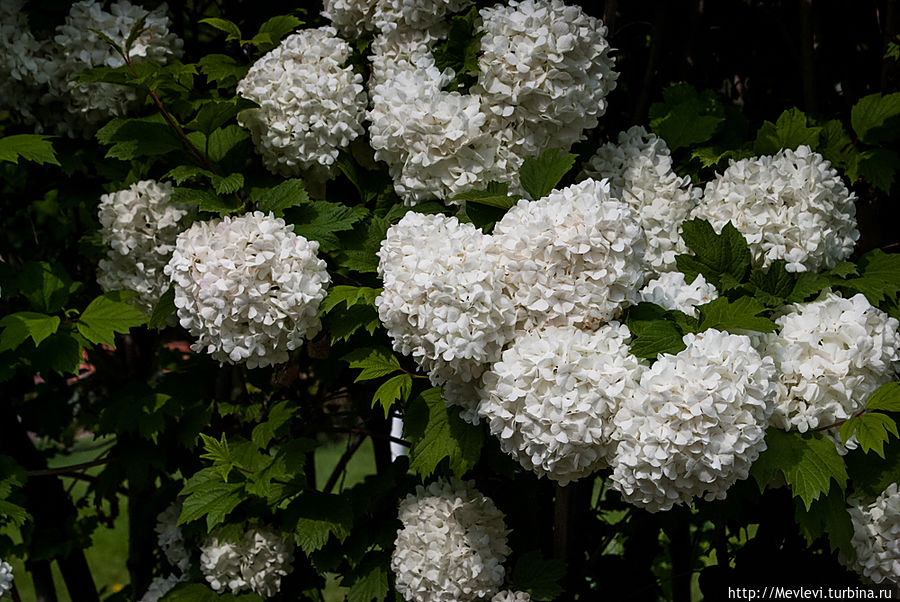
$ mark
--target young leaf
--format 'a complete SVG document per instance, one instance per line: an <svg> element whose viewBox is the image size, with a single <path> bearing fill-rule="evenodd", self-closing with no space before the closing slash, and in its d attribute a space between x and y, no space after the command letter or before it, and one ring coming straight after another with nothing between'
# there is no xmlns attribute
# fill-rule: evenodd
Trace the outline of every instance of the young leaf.
<svg viewBox="0 0 900 602"><path fill-rule="evenodd" d="M663 102L652 104L649 113L651 129L659 136L664 139L672 151L682 147L704 142L711 139L717 132L725 120L725 108L717 99L714 92L706 90L701 93L687 83L677 83L663 90Z"/></svg>
<svg viewBox="0 0 900 602"><path fill-rule="evenodd" d="M213 469L217 471L221 476L224 482L228 483L228 477L232 469L236 468L243 469L247 468L233 457L224 433L219 441L214 438L203 433L200 434L205 452L200 457L213 463Z"/></svg>
<svg viewBox="0 0 900 602"><path fill-rule="evenodd" d="M225 19L219 18L206 18L199 21L199 22L209 25L227 34L226 41L236 40L240 41L242 38L241 32L238 26L234 23Z"/></svg>
<svg viewBox="0 0 900 602"><path fill-rule="evenodd" d="M569 171L574 165L577 155L565 153L560 149L548 149L538 159L526 158L519 172L522 187L534 200L539 199L549 194Z"/></svg>
<svg viewBox="0 0 900 602"><path fill-rule="evenodd" d="M540 552L536 550L523 554L518 560L512 573L512 581L516 589L523 590L530 594L532 600L539 601L551 601L564 592L558 582L566 575L566 563L559 559L544 559Z"/></svg>
<svg viewBox="0 0 900 602"><path fill-rule="evenodd" d="M402 369L398 360L390 351L384 348L360 348L340 358L344 361L348 361L351 369L362 369L361 373L357 376L354 382L377 379Z"/></svg>
<svg viewBox="0 0 900 602"><path fill-rule="evenodd" d="M396 401L406 402L412 389L412 377L408 374L400 374L392 377L380 385L373 396L372 405L373 409L376 405L381 405L384 411L385 418L389 416L390 409Z"/></svg>
<svg viewBox="0 0 900 602"><path fill-rule="evenodd" d="M203 57L197 62L201 73L205 75L208 81L212 83L216 83L221 87L226 88L235 86L246 74L249 69L249 65L243 65L230 56L221 54L211 54Z"/></svg>
<svg viewBox="0 0 900 602"><path fill-rule="evenodd" d="M704 330L713 328L719 330L736 331L740 333L744 331L771 332L777 329L776 324L768 318L757 315L766 310L765 305L754 297L741 297L733 302L724 297L720 297L697 307L700 317L699 330Z"/></svg>
<svg viewBox="0 0 900 602"><path fill-rule="evenodd" d="M410 403L405 416L405 425L407 436L414 440L410 453L411 460L410 467L421 476L423 480L431 476L439 463L445 458L449 458L449 467L459 479L479 461L484 434L480 428L463 422L459 417L460 408L457 406L449 407L441 397L440 388L435 387L425 391Z"/></svg>
<svg viewBox="0 0 900 602"><path fill-rule="evenodd" d="M266 212L272 212L277 216L283 215L283 211L290 207L299 206L311 202L301 179L288 179L272 188L253 189L251 197L261 211Z"/></svg>
<svg viewBox="0 0 900 602"><path fill-rule="evenodd" d="M357 304L362 304L369 305L374 307L375 300L382 291L382 289L360 286L338 285L330 288L325 299L322 301L321 310L324 313L329 313L337 305L343 303L349 308Z"/></svg>
<svg viewBox="0 0 900 602"><path fill-rule="evenodd" d="M889 440L889 433L898 438L898 428L894 419L887 415L877 412L868 412L852 417L844 422L840 428L840 437L845 444L855 433L861 449L865 453L874 450L880 457L884 458L884 444Z"/></svg>
<svg viewBox="0 0 900 602"><path fill-rule="evenodd" d="M0 352L17 348L23 342L30 337L36 346L48 337L57 331L60 323L60 317L32 312L17 312L3 317L0 321L0 327L4 328L0 336Z"/></svg>
<svg viewBox="0 0 900 602"><path fill-rule="evenodd" d="M18 164L19 158L34 162L40 165L47 164L60 165L58 161L52 144L49 140L51 136L29 134L21 134L0 138L0 161L6 161Z"/></svg>
<svg viewBox="0 0 900 602"><path fill-rule="evenodd" d="M900 130L900 93L885 95L875 93L862 98L851 108L851 125L860 140L868 144L877 144L889 141L895 140Z"/></svg>
<svg viewBox="0 0 900 602"><path fill-rule="evenodd" d="M692 282L699 272L719 290L723 290L721 284L725 281L742 282L750 269L751 253L744 238L736 228L729 222L722 229L721 234L717 234L709 223L701 219L694 219L682 223L682 236L685 242L694 255L677 255L676 260L678 269L686 275L686 280Z"/></svg>
<svg viewBox="0 0 900 602"><path fill-rule="evenodd" d="M124 46L124 53L126 56L130 56L131 50L135 41L146 29L145 25L147 20L151 13L147 12L135 22L131 28L128 36L126 39Z"/></svg>
<svg viewBox="0 0 900 602"><path fill-rule="evenodd" d="M187 482L179 495L185 496L181 514L178 521L179 525L206 517L207 532L211 531L213 527L223 522L226 516L246 498L243 485L239 483L228 483L224 481L219 473L212 468L205 468L194 474Z"/></svg>
<svg viewBox="0 0 900 602"><path fill-rule="evenodd" d="M327 543L330 536L334 535L337 540L342 541L349 535L353 522L352 507L345 496L311 491L307 491L300 494L290 505L286 511L287 524L293 528L294 537L296 542L306 554L310 554L322 548Z"/></svg>
<svg viewBox="0 0 900 602"><path fill-rule="evenodd" d="M96 298L92 301L80 316L76 325L79 333L93 343L115 346L115 333L126 333L132 328L146 323L148 318L142 311L131 305L120 300L121 296L114 293L107 293Z"/></svg>
<svg viewBox="0 0 900 602"><path fill-rule="evenodd" d="M793 150L802 145L807 145L814 149L818 146L821 127L807 127L807 116L797 108L792 108L785 111L780 115L775 124L765 121L758 133L753 149L760 155L772 155L783 149L789 149Z"/></svg>
<svg viewBox="0 0 900 602"><path fill-rule="evenodd" d="M866 410L878 410L888 412L900 412L900 382L892 382L882 385L867 397L866 406Z"/></svg>

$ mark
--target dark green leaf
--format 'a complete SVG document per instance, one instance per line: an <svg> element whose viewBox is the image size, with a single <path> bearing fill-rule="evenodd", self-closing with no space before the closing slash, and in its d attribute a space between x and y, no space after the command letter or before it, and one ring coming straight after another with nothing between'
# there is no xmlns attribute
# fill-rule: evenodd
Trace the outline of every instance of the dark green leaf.
<svg viewBox="0 0 900 602"><path fill-rule="evenodd" d="M784 300L788 303L797 303L802 302L810 298L811 296L818 295L822 290L830 285L830 281L827 277L809 272L805 272L800 274L796 281L791 294Z"/></svg>
<svg viewBox="0 0 900 602"><path fill-rule="evenodd" d="M242 37L241 32L238 26L234 23L225 19L219 18L207 18L199 20L199 22L209 25L227 34L226 41L235 40L241 41Z"/></svg>
<svg viewBox="0 0 900 602"><path fill-rule="evenodd" d="M238 173L234 173L227 176L212 175L210 180L217 194L222 195L232 194L242 189L244 184L244 178L242 174Z"/></svg>
<svg viewBox="0 0 900 602"><path fill-rule="evenodd" d="M243 485L239 483L228 483L224 481L219 473L212 468L205 468L194 474L187 482L180 494L185 497L178 524L183 524L206 517L207 531L211 531L213 527L223 522L226 516L246 498Z"/></svg>
<svg viewBox="0 0 900 602"><path fill-rule="evenodd" d="M213 173L201 167L190 165L181 165L172 169L161 177L164 179L172 179L175 183L179 185L192 178L196 178L201 176L208 179L213 175Z"/></svg>
<svg viewBox="0 0 900 602"><path fill-rule="evenodd" d="M277 433L292 418L296 412L297 408L290 405L289 401L282 401L275 404L269 409L267 417L265 421L255 426L252 432L251 437L252 441L260 448L266 448Z"/></svg>
<svg viewBox="0 0 900 602"><path fill-rule="evenodd" d="M185 128L202 132L209 135L232 119L242 110L256 106L253 102L240 97L235 97L234 99L226 101L211 101L204 103L193 120L186 125Z"/></svg>
<svg viewBox="0 0 900 602"><path fill-rule="evenodd" d="M165 328L168 324L170 317L175 314L176 308L174 301L175 295L174 290L174 286L170 286L157 302L153 309L148 322L148 327L159 330Z"/></svg>
<svg viewBox="0 0 900 602"><path fill-rule="evenodd" d="M853 141L841 122L837 119L833 119L824 124L820 133L820 137L818 150L824 157L835 165L842 166L846 166L851 159L851 156L856 152L852 145Z"/></svg>
<svg viewBox="0 0 900 602"><path fill-rule="evenodd" d="M390 409L397 400L402 402L407 400L412 389L412 377L408 374L400 374L392 377L380 385L373 396L372 405L373 408L380 404L383 409L385 418L389 415Z"/></svg>
<svg viewBox="0 0 900 602"><path fill-rule="evenodd" d="M488 183L487 187L483 190L472 190L460 193L455 196L452 200L462 200L468 203L475 203L492 207L504 210L511 208L515 204L519 197L516 195L510 196L508 191L509 185L505 183L492 182Z"/></svg>
<svg viewBox="0 0 900 602"><path fill-rule="evenodd" d="M862 98L851 108L851 125L860 140L869 144L877 144L889 141L895 140L900 132L900 93L885 95L875 93Z"/></svg>
<svg viewBox="0 0 900 602"><path fill-rule="evenodd" d="M783 149L789 149L793 150L802 145L806 145L814 149L818 146L822 127L807 127L807 116L797 108L791 108L781 114L775 124L765 121L758 133L753 149L760 155L772 155Z"/></svg>
<svg viewBox="0 0 900 602"><path fill-rule="evenodd" d="M91 302L81 315L76 325L79 332L87 340L98 344L115 345L115 333L126 333L132 328L146 323L148 318L143 312L132 305L121 300L121 296L113 293L107 293L96 298Z"/></svg>
<svg viewBox="0 0 900 602"><path fill-rule="evenodd" d="M30 337L36 346L52 334L56 332L60 323L60 317L32 312L17 312L3 317L0 321L0 327L4 328L0 336L0 352L17 348L20 344Z"/></svg>
<svg viewBox="0 0 900 602"><path fill-rule="evenodd" d="M766 271L755 269L751 271L748 280L749 287L755 297L768 306L773 307L784 305L787 298L791 296L795 285L795 278L785 268L786 264L785 260L775 260Z"/></svg>
<svg viewBox="0 0 900 602"><path fill-rule="evenodd" d="M342 580L342 586L346 580L350 587L347 597L347 602L383 602L389 592L389 578L390 564L388 559L385 555L374 551L366 554L358 565L346 579Z"/></svg>
<svg viewBox="0 0 900 602"><path fill-rule="evenodd" d="M185 203L198 205L199 211L222 214L229 214L244 210L242 205L233 197L222 197L209 190L203 189L196 189L184 187L177 187L172 190L171 202L176 203Z"/></svg>
<svg viewBox="0 0 900 602"><path fill-rule="evenodd" d="M162 602L262 602L263 598L254 593L247 593L238 595L226 593L220 595L205 585L198 583L179 583L164 596L159 600Z"/></svg>
<svg viewBox="0 0 900 602"><path fill-rule="evenodd" d="M354 382L377 379L402 369L398 360L387 348L362 348L353 351L340 359L349 362L351 369L362 369L361 373L357 376Z"/></svg>
<svg viewBox="0 0 900 602"><path fill-rule="evenodd" d="M432 51L436 67L441 71L451 68L456 76L444 87L446 91L459 91L463 93L467 92L470 86L475 83L479 71L478 60L478 54L481 48L481 38L484 34L484 30L480 26L480 19L477 7L471 7L468 12L450 17L450 29L446 38L436 43Z"/></svg>
<svg viewBox="0 0 900 602"><path fill-rule="evenodd" d="M348 308L357 304L363 304L374 306L376 297L382 292L382 289L360 286L338 285L330 288L326 297L322 302L321 311L328 314L336 305L343 303Z"/></svg>
<svg viewBox="0 0 900 602"><path fill-rule="evenodd" d="M809 546L821 536L827 534L830 548L832 552L839 550L846 554L853 553L851 542L853 527L848 511L844 493L839 487L832 486L828 491L828 495L813 502L809 509L805 509L801 501L795 497L795 519Z"/></svg>
<svg viewBox="0 0 900 602"><path fill-rule="evenodd" d="M565 153L560 149L548 149L537 159L525 159L519 172L522 188L534 199L539 199L549 194L569 171L574 165L577 155Z"/></svg>
<svg viewBox="0 0 900 602"><path fill-rule="evenodd" d="M890 149L880 148L875 148L862 151L854 156L854 161L848 169L848 177L854 180L858 177L862 177L877 188L889 194L894 183L897 170L900 169L900 154Z"/></svg>
<svg viewBox="0 0 900 602"><path fill-rule="evenodd" d="M727 149L716 146L704 146L692 150L691 157L698 160L704 168L715 167L725 160L733 160L737 161L754 156L754 152L750 149Z"/></svg>
<svg viewBox="0 0 900 602"><path fill-rule="evenodd" d="M53 313L61 310L68 301L72 284L71 278L62 266L58 264L53 266L45 262L37 262L29 261L24 264L16 279L16 286L31 304L33 308L44 313Z"/></svg>
<svg viewBox="0 0 900 602"><path fill-rule="evenodd" d="M679 270L685 274L687 282L693 282L698 273L703 274L705 279L721 291L726 287L720 286L729 276L733 281L742 282L750 269L751 253L744 238L736 228L729 222L722 229L721 234L717 234L709 223L701 219L693 219L682 223L682 235L685 242L694 255L676 255L676 262Z"/></svg>
<svg viewBox="0 0 900 602"><path fill-rule="evenodd" d="M242 142L249 139L249 133L239 126L234 124L214 130L209 136L208 146L209 148L209 158L216 163L220 163Z"/></svg>
<svg viewBox="0 0 900 602"><path fill-rule="evenodd" d="M878 248L863 255L858 262L860 277L834 282L835 285L850 289L851 292L863 293L873 305L877 305L887 298L896 297L900 291L900 254L887 254Z"/></svg>
<svg viewBox="0 0 900 602"><path fill-rule="evenodd" d="M663 102L652 104L649 113L651 129L659 136L665 140L671 150L707 141L715 135L725 120L725 108L717 99L714 92L707 90L701 93L687 83L677 83L663 90Z"/></svg>
<svg viewBox="0 0 900 602"><path fill-rule="evenodd" d="M865 453L860 450L851 451L845 458L853 486L855 496L860 494L872 497L878 496L889 484L896 482L900 473L900 439L894 438L888 441L884 448L884 460Z"/></svg>
<svg viewBox="0 0 900 602"><path fill-rule="evenodd" d="M106 145L113 145L107 152L106 157L128 161L136 158L161 155L184 148L181 140L160 115L146 118L128 119L115 118L97 132L96 136L100 143Z"/></svg>
<svg viewBox="0 0 900 602"><path fill-rule="evenodd" d="M151 13L147 12L132 25L132 26L124 45L124 52L126 56L130 56L131 50L135 41L146 29L145 25L147 19Z"/></svg>
<svg viewBox="0 0 900 602"><path fill-rule="evenodd" d="M296 542L307 555L320 549L326 544L330 536L334 535L337 540L342 541L349 535L353 520L352 507L345 496L310 491L302 492L291 504L286 511L288 523L292 524Z"/></svg>
<svg viewBox="0 0 900 602"><path fill-rule="evenodd" d="M663 319L657 320L631 320L626 323L634 338L630 346L631 354L641 358L656 359L659 354L667 353L676 354L685 348L682 333L673 322Z"/></svg>
<svg viewBox="0 0 900 602"><path fill-rule="evenodd" d="M313 201L300 206L292 207L288 214L297 234L309 239L319 241L321 252L330 252L340 249L341 244L335 232L352 230L354 224L361 219L361 214L353 208L337 203L325 201Z"/></svg>
<svg viewBox="0 0 900 602"><path fill-rule="evenodd" d="M223 54L212 54L202 57L198 62L200 72L204 74L209 82L214 83L218 83L220 87L230 87L236 85L246 74L249 69L249 65L243 65L231 57Z"/></svg>
<svg viewBox="0 0 900 602"><path fill-rule="evenodd" d="M459 418L460 408L456 406L449 408L441 396L440 389L436 387L425 391L410 403L405 416L406 435L414 441L410 454L411 460L410 467L420 475L423 480L431 476L439 463L445 458L449 458L449 467L459 479L479 461L483 440L483 434L480 428L466 423Z"/></svg>
<svg viewBox="0 0 900 602"><path fill-rule="evenodd" d="M6 161L17 164L20 157L26 160L34 162L40 165L46 164L60 165L58 161L52 144L49 140L51 136L29 134L21 134L0 138L0 161Z"/></svg>
<svg viewBox="0 0 900 602"><path fill-rule="evenodd" d="M900 382L892 382L882 385L867 397L866 406L866 410L878 410L888 412L900 412Z"/></svg>
<svg viewBox="0 0 900 602"><path fill-rule="evenodd" d="M339 305L326 314L324 318L327 328L333 342L345 341L361 328L371 335L382 325L374 306L358 304L348 308Z"/></svg>
<svg viewBox="0 0 900 602"><path fill-rule="evenodd" d="M535 550L523 554L518 560L512 573L512 581L516 589L525 591L531 595L531 599L537 601L552 601L564 592L558 582L566 575L566 563L559 559L544 559L540 552Z"/></svg>
<svg viewBox="0 0 900 602"><path fill-rule="evenodd" d="M303 24L303 21L291 15L279 15L269 19L262 24L257 35L262 34L268 34L269 43L257 43L261 52L267 52L276 46L281 39L298 27Z"/></svg>
<svg viewBox="0 0 900 602"><path fill-rule="evenodd" d="M884 445L889 439L889 434L893 434L895 438L898 437L898 428L896 422L888 415L876 412L867 412L857 416L851 417L840 426L840 437L845 444L850 438L855 433L861 449L865 454L873 450L884 459Z"/></svg>
<svg viewBox="0 0 900 602"><path fill-rule="evenodd" d="M768 318L757 315L767 309L761 301L751 297L741 297L733 302L724 297L720 297L712 301L697 307L700 317L699 330L713 329L724 331L731 331L742 334L746 331L771 332L777 329L776 324Z"/></svg>
<svg viewBox="0 0 900 602"><path fill-rule="evenodd" d="M63 375L77 374L83 359L82 353L83 349L80 341L67 332L58 332L49 336L38 346L35 359L38 371L53 371Z"/></svg>
<svg viewBox="0 0 900 602"><path fill-rule="evenodd" d="M277 216L283 215L283 211L290 207L303 205L311 202L301 179L289 179L272 188L254 189L251 198L262 212L272 212Z"/></svg>

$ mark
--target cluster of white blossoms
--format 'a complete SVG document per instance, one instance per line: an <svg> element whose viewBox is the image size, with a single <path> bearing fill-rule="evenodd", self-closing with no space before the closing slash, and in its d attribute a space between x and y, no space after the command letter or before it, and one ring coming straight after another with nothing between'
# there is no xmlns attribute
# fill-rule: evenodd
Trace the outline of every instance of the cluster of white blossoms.
<svg viewBox="0 0 900 602"><path fill-rule="evenodd" d="M149 313L170 284L164 270L174 250L176 237L183 229L185 220L191 209L189 205L170 203L173 187L170 183L145 180L133 184L127 189L101 196L98 212L101 227L100 234L105 245L109 247L106 257L99 261L97 281L104 291L127 289L138 293L137 304Z"/></svg>
<svg viewBox="0 0 900 602"><path fill-rule="evenodd" d="M187 580L187 575L177 575L173 574L166 577L157 577L152 581L144 595L140 598L139 602L158 602L178 584Z"/></svg>
<svg viewBox="0 0 900 602"><path fill-rule="evenodd" d="M330 281L325 262L317 257L318 244L294 233L292 227L270 213L254 212L235 218L229 217L196 223L177 236L175 252L164 270L174 284L175 302L180 323L198 340L191 347L196 351L205 350L220 362L245 363L250 369L288 361L288 352L301 346L304 340L316 335L321 327L317 312Z"/></svg>
<svg viewBox="0 0 900 602"><path fill-rule="evenodd" d="M900 335L898 331L898 321L872 305L861 293L847 300L830 292L817 301L790 306L775 320L779 327L779 333L765 336L765 353L773 358L778 371L775 405L771 423L786 430L793 428L803 432L846 420L865 407L868 396L881 385L894 380L900 367Z"/></svg>
<svg viewBox="0 0 900 602"><path fill-rule="evenodd" d="M178 569L183 576L188 572L191 564L190 555L186 547L182 530L178 523L182 508L181 500L176 500L158 515L155 530L157 534L157 542L170 565Z"/></svg>
<svg viewBox="0 0 900 602"><path fill-rule="evenodd" d="M644 263L650 273L663 274L676 270L675 255L689 252L681 236L681 225L696 206L702 191L691 184L690 176L680 177L675 173L670 151L664 140L648 132L640 125L619 133L617 143L610 142L600 147L584 168L582 176L596 179L608 179L612 196L626 202L637 212L647 240Z"/></svg>
<svg viewBox="0 0 900 602"><path fill-rule="evenodd" d="M7 562L0 560L0 598L12 590L14 578L12 566Z"/></svg>
<svg viewBox="0 0 900 602"><path fill-rule="evenodd" d="M613 418L621 403L634 394L641 364L629 351L630 333L627 326L612 322L593 332L567 326L533 330L517 338L483 377L483 396L477 412L487 419L492 434L498 437L501 449L538 475L545 475L563 485L607 466L614 426Z"/></svg>
<svg viewBox="0 0 900 602"><path fill-rule="evenodd" d="M23 10L26 0L0 0L0 46L5 50L0 55L0 107L15 110L27 122L37 121L35 113L41 96L41 88L49 84L52 73L47 64L45 42L38 41L31 32L27 16Z"/></svg>
<svg viewBox="0 0 900 602"><path fill-rule="evenodd" d="M200 563L202 573L212 589L220 594L229 591L234 594L250 590L265 598L272 597L280 590L282 577L290 573L292 569L294 544L290 538L272 529L265 527L248 529L239 542L224 541L214 536L210 536L201 547Z"/></svg>
<svg viewBox="0 0 900 602"><path fill-rule="evenodd" d="M705 304L717 298L718 293L715 287L706 281L702 274L698 274L692 283L687 283L685 275L680 272L665 272L647 283L639 292L640 300L658 305L668 310L677 310L696 318L698 314L696 306Z"/></svg>
<svg viewBox="0 0 900 602"><path fill-rule="evenodd" d="M850 498L848 501L850 505L848 509L853 526L853 533L851 544L856 553L855 559L849 560L842 557L841 560L850 568L874 583L889 582L900 586L900 486L895 482L886 488L872 503L866 504L862 499Z"/></svg>
<svg viewBox="0 0 900 602"><path fill-rule="evenodd" d="M628 501L654 512L669 510L674 504L689 503L693 498L723 499L732 484L748 476L750 466L765 448L765 432L772 409L769 402L774 385L775 368L771 359L759 354L746 336L711 330L684 336L687 348L675 355L663 354L642 374L635 394L624 401L614 417L616 449L613 464L612 485Z"/></svg>
<svg viewBox="0 0 900 602"><path fill-rule="evenodd" d="M765 156L733 162L724 172L706 185L702 200L691 216L706 219L719 232L729 220L741 233L750 247L755 264L765 267L777 259L785 259L787 270L792 272L817 271L833 267L839 262L849 257L859 236L856 222L855 195L849 192L836 170L823 157L806 146L799 146L796 151L785 149L772 156Z"/></svg>
<svg viewBox="0 0 900 602"><path fill-rule="evenodd" d="M260 107L242 111L238 116L239 123L250 130L253 141L267 168L274 173L290 177L309 169L309 175L326 176L331 173L339 151L364 132L362 124L368 99L362 85L362 76L344 64L351 53L350 44L336 36L336 30L330 26L316 29L307 29L287 36L279 46L258 60L238 84L237 91L242 97L255 101Z"/></svg>
<svg viewBox="0 0 900 602"><path fill-rule="evenodd" d="M321 14L332 22L333 26L343 35L350 37L360 37L367 31L377 30L389 33L399 30L425 30L438 24L449 13L455 13L472 4L472 0L324 0L324 9Z"/></svg>
<svg viewBox="0 0 900 602"><path fill-rule="evenodd" d="M417 486L416 492L407 496L399 505L399 518L403 526L398 531L391 563L397 590L406 600L418 602L469 602L496 594L503 583L505 571L503 564L509 552L504 515L489 498L480 493L472 482L439 479L426 487Z"/></svg>

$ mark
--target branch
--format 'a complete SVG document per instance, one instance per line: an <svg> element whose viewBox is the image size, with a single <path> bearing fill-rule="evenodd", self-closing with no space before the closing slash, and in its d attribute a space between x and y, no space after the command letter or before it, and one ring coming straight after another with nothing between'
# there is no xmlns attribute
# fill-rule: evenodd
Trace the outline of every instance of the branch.
<svg viewBox="0 0 900 602"><path fill-rule="evenodd" d="M27 477L65 475L96 466L106 464L112 460L104 454L105 457L98 458L92 461L63 467L43 469L31 470L27 472Z"/></svg>
<svg viewBox="0 0 900 602"><path fill-rule="evenodd" d="M333 489L339 478L346 468L346 465L365 440L365 435L357 438L356 442L350 446L346 450L339 460L328 479L323 489L323 492L328 493Z"/></svg>

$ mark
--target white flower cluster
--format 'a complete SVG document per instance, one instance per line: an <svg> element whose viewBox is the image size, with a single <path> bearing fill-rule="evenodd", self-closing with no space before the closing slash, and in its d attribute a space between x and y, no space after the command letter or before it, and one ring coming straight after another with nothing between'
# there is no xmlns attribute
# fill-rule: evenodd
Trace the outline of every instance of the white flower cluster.
<svg viewBox="0 0 900 602"><path fill-rule="evenodd" d="M649 281L639 292L641 301L653 303L669 310L678 310L688 315L697 317L698 313L696 307L718 298L718 293L714 286L706 281L702 274L698 274L692 283L687 283L684 273L679 272L666 272L659 275L659 277Z"/></svg>
<svg viewBox="0 0 900 602"><path fill-rule="evenodd" d="M449 13L455 13L471 4L473 0L324 0L324 9L321 14L332 22L333 26L343 35L350 37L360 37L367 31L378 30L389 33L396 31L425 30L437 25Z"/></svg>
<svg viewBox="0 0 900 602"><path fill-rule="evenodd" d="M609 454L612 450L613 417L623 401L634 395L639 375L639 360L629 352L630 332L626 326L611 322L595 332L587 331L570 326L533 330L517 338L483 377L484 395L477 412L488 420L491 433L499 438L501 449L538 475L545 475L563 485L607 466Z"/></svg>
<svg viewBox="0 0 900 602"><path fill-rule="evenodd" d="M842 559L850 568L874 583L890 582L900 586L900 488L896 482L886 488L870 505L859 499L850 498L849 512L854 530L851 542L857 556L852 560Z"/></svg>
<svg viewBox="0 0 900 602"><path fill-rule="evenodd" d="M225 541L211 535L201 547L201 571L212 589L221 594L229 590L233 595L248 590L255 592L264 598L272 597L280 590L282 577L290 573L292 569L294 542L272 529L265 527L249 529L238 543Z"/></svg>
<svg viewBox="0 0 900 602"><path fill-rule="evenodd" d="M636 213L626 204L610 196L607 183L588 179L578 184L556 191L537 201L521 200L495 225L493 239L500 248L501 261L506 272L506 283L519 311L518 326L524 328L547 324L558 325L609 321L625 305L637 302L639 290L643 282L644 235Z"/></svg>
<svg viewBox="0 0 900 602"><path fill-rule="evenodd" d="M316 29L307 29L287 36L278 47L256 61L247 74L237 85L239 95L259 103L259 108L245 110L238 115L239 123L250 130L253 141L267 168L274 173L286 176L296 176L306 169L319 176L327 176L332 170L339 151L364 132L362 124L368 99L362 85L362 76L344 64L351 53L350 45L336 36L336 30L330 26Z"/></svg>
<svg viewBox="0 0 900 602"><path fill-rule="evenodd" d="M861 293L847 300L830 292L817 301L790 306L785 314L775 320L781 329L778 333L766 337L765 353L773 358L779 373L772 424L786 430L794 428L801 432L829 425L849 418L864 407L867 398L876 388L894 379L900 366L900 335L897 331L899 322L871 304Z"/></svg>
<svg viewBox="0 0 900 602"><path fill-rule="evenodd" d="M185 218L190 212L190 205L170 203L173 188L170 183L145 180L133 184L127 189L101 196L98 215L101 226L100 234L104 243L109 247L106 257L99 261L97 280L101 288L105 291L128 289L138 293L137 304L149 313L169 286L169 280L163 271L173 252L177 235L183 229Z"/></svg>
<svg viewBox="0 0 900 602"><path fill-rule="evenodd" d="M772 156L765 156L733 162L723 173L707 184L702 200L691 216L706 219L719 232L729 220L746 238L757 265L767 266L777 259L785 259L787 270L793 272L816 271L832 267L849 256L859 235L856 223L855 195L849 192L837 172L829 162L806 146L800 146L796 151L785 149Z"/></svg>
<svg viewBox="0 0 900 602"><path fill-rule="evenodd" d="M664 354L642 374L636 394L625 400L614 418L616 431L614 437L618 444L613 461L612 485L628 501L652 512L669 510L676 503L689 503L693 498L724 499L727 489L735 482L748 476L750 466L766 447L764 435L772 409L769 403L774 385L775 370L772 359L760 356L747 337L708 329L702 333L684 335L686 349L675 355Z"/></svg>
<svg viewBox="0 0 900 602"><path fill-rule="evenodd" d="M173 574L164 578L158 577L153 580L149 586L145 594L140 598L139 602L158 602L178 584L187 580L187 575L177 575Z"/></svg>
<svg viewBox="0 0 900 602"><path fill-rule="evenodd" d="M438 21L446 12L463 9L469 0L383 1L373 3L329 2L325 12L343 26L354 18L369 17L380 31L372 46L371 108L367 114L375 158L387 162L398 193L408 205L436 197L450 202L453 196L492 179L509 183L517 190L518 170L526 157L536 156L549 147L568 148L581 137L583 129L595 126L606 108L605 95L614 88L616 76L602 24L576 7L567 7L559 0L529 0L481 10L481 54L478 77L469 94L442 90L457 74L436 68L430 47L447 32Z"/></svg>
<svg viewBox="0 0 900 602"><path fill-rule="evenodd" d="M174 283L177 314L181 324L199 340L191 346L196 351L205 350L220 362L245 362L250 369L288 361L288 352L301 346L304 340L315 335L322 328L316 312L330 282L325 262L317 257L318 243L298 235L281 219L258 211L235 218L227 217L196 223L177 237L175 250L164 272Z"/></svg>
<svg viewBox="0 0 900 602"><path fill-rule="evenodd" d="M0 107L15 110L28 123L37 119L34 113L41 97L41 91L50 81L51 73L47 64L45 43L38 41L31 32L26 14L22 10L26 0L0 0L0 45L4 50L0 55Z"/></svg>
<svg viewBox="0 0 900 602"><path fill-rule="evenodd" d="M531 596L527 592L521 591L503 590L494 596L491 600L491 602L531 602Z"/></svg>
<svg viewBox="0 0 900 602"><path fill-rule="evenodd" d="M409 602L468 602L495 594L503 583L505 570L502 565L510 551L507 545L507 532L503 513L497 509L492 500L479 492L472 482L448 481L441 479L426 487L418 486L415 493L407 496L399 505L399 518L403 526L398 531L391 563L396 579L397 591Z"/></svg>
<svg viewBox="0 0 900 602"><path fill-rule="evenodd" d="M7 562L0 560L0 598L13 589L12 588L14 579L12 566Z"/></svg>
<svg viewBox="0 0 900 602"><path fill-rule="evenodd" d="M134 88L104 83L84 83L77 81L79 73L85 69L104 66L116 68L124 65L124 58L96 32L101 33L123 46L133 26L145 15L144 30L135 40L130 53L131 60L164 63L181 56L183 43L169 28L166 5L162 4L149 11L126 0L120 0L110 5L108 13L103 7L103 3L95 0L82 0L73 4L64 24L57 27L49 69L57 76L51 86L51 95L63 101L67 115L58 115L62 120L58 126L60 131L74 136L90 134L101 123L113 117L125 115L139 99Z"/></svg>
<svg viewBox="0 0 900 602"><path fill-rule="evenodd" d="M600 148L589 161L582 175L599 180L608 179L612 196L629 204L638 214L647 239L645 264L650 272L661 274L675 270L675 255L689 252L681 237L681 225L697 205L702 190L691 185L690 177L680 177L674 172L670 150L664 141L640 126L634 126L619 134L617 143L610 142Z"/></svg>
<svg viewBox="0 0 900 602"><path fill-rule="evenodd" d="M157 534L157 542L170 565L178 569L183 576L188 573L191 564L190 555L186 547L182 530L178 523L182 508L181 500L176 500L158 515L155 530Z"/></svg>

